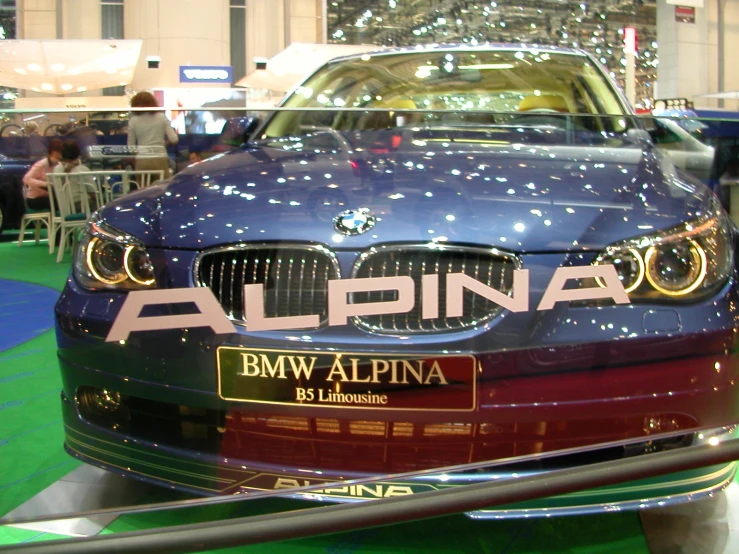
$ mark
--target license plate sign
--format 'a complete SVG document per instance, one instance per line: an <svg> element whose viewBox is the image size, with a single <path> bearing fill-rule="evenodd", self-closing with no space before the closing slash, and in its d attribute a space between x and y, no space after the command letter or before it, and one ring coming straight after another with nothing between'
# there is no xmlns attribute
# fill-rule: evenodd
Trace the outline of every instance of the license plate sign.
<svg viewBox="0 0 739 554"><path fill-rule="evenodd" d="M473 411L476 405L477 359L471 355L441 356L418 354L413 355L291 351L242 348L238 347L219 347L217 353L219 395L226 400L275 404L360 409L446 411Z"/></svg>

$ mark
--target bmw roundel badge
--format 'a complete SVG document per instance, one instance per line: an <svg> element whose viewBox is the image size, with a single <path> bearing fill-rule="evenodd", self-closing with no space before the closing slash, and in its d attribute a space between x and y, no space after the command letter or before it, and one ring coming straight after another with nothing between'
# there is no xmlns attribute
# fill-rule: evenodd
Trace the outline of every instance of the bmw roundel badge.
<svg viewBox="0 0 739 554"><path fill-rule="evenodd" d="M333 219L334 228L340 233L346 235L358 235L366 232L375 226L377 220L374 214L367 208L360 208L343 211Z"/></svg>

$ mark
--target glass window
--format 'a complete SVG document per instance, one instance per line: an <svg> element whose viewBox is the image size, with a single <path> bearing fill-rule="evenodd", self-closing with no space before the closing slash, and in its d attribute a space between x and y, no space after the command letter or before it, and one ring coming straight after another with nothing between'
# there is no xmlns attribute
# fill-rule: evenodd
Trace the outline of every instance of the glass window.
<svg viewBox="0 0 739 554"><path fill-rule="evenodd" d="M246 75L246 17L245 0L231 0L230 17L230 56L233 73L234 83Z"/></svg>
<svg viewBox="0 0 739 554"><path fill-rule="evenodd" d="M124 13L123 0L103 0L101 3L101 37L104 39L124 39ZM120 86L108 87L103 89L103 96L120 96L125 94L125 87Z"/></svg>
<svg viewBox="0 0 739 554"><path fill-rule="evenodd" d="M412 113L403 118L403 123L464 121L482 123L500 123L501 119L492 117L492 113L530 114L599 114L622 115L627 113L614 89L602 73L585 54L503 49L497 50L441 50L360 57L328 64L310 78L285 102L284 107L305 108L381 108L399 110L431 110L439 113ZM387 114L343 111L333 119L332 128L346 131L374 129L386 126L377 122ZM283 112L274 117L264 131L267 137L281 136L299 132L304 119L316 119L311 113Z"/></svg>
<svg viewBox="0 0 739 554"><path fill-rule="evenodd" d="M16 4L15 0L0 0L0 39L13 39L17 38L16 31Z"/></svg>
<svg viewBox="0 0 739 554"><path fill-rule="evenodd" d="M106 0L101 3L101 35L103 39L124 39L124 22L123 1L118 2L114 0Z"/></svg>

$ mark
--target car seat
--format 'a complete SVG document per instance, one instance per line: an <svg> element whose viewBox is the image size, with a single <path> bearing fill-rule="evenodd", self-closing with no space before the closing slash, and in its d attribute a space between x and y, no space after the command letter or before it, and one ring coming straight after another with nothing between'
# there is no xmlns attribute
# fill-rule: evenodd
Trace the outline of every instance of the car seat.
<svg viewBox="0 0 739 554"><path fill-rule="evenodd" d="M518 111L523 112L523 111L542 110L555 111L564 113L571 112L564 97L560 95L550 94L543 94L541 95L529 95L524 97L518 105Z"/></svg>
<svg viewBox="0 0 739 554"><path fill-rule="evenodd" d="M403 110L416 110L417 107L414 101L409 98L398 97L400 98L384 99L373 104L367 107L374 108L382 108L388 110L383 112L372 112L361 117L358 123L358 129L363 130L377 130L397 127L420 122L421 118L421 114L412 112L406 112Z"/></svg>

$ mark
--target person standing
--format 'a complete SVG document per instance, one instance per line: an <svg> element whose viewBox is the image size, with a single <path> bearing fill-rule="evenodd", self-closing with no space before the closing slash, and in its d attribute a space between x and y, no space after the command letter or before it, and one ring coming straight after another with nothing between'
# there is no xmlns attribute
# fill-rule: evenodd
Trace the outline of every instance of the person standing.
<svg viewBox="0 0 739 554"><path fill-rule="evenodd" d="M22 181L24 186L23 190L26 201L26 205L33 210L50 210L50 205L47 173L52 173L62 158L62 141L59 139L52 139L49 143L46 156L34 164L23 177Z"/></svg>
<svg viewBox="0 0 739 554"><path fill-rule="evenodd" d="M151 111L135 111L131 113L128 129L128 146L137 147L136 164L135 169L139 171L154 170L163 170L165 179L170 175L170 164L166 149L166 144L177 144L178 136L163 112L155 110L159 107L153 94L147 91L141 91L131 98L131 108L151 108Z"/></svg>

